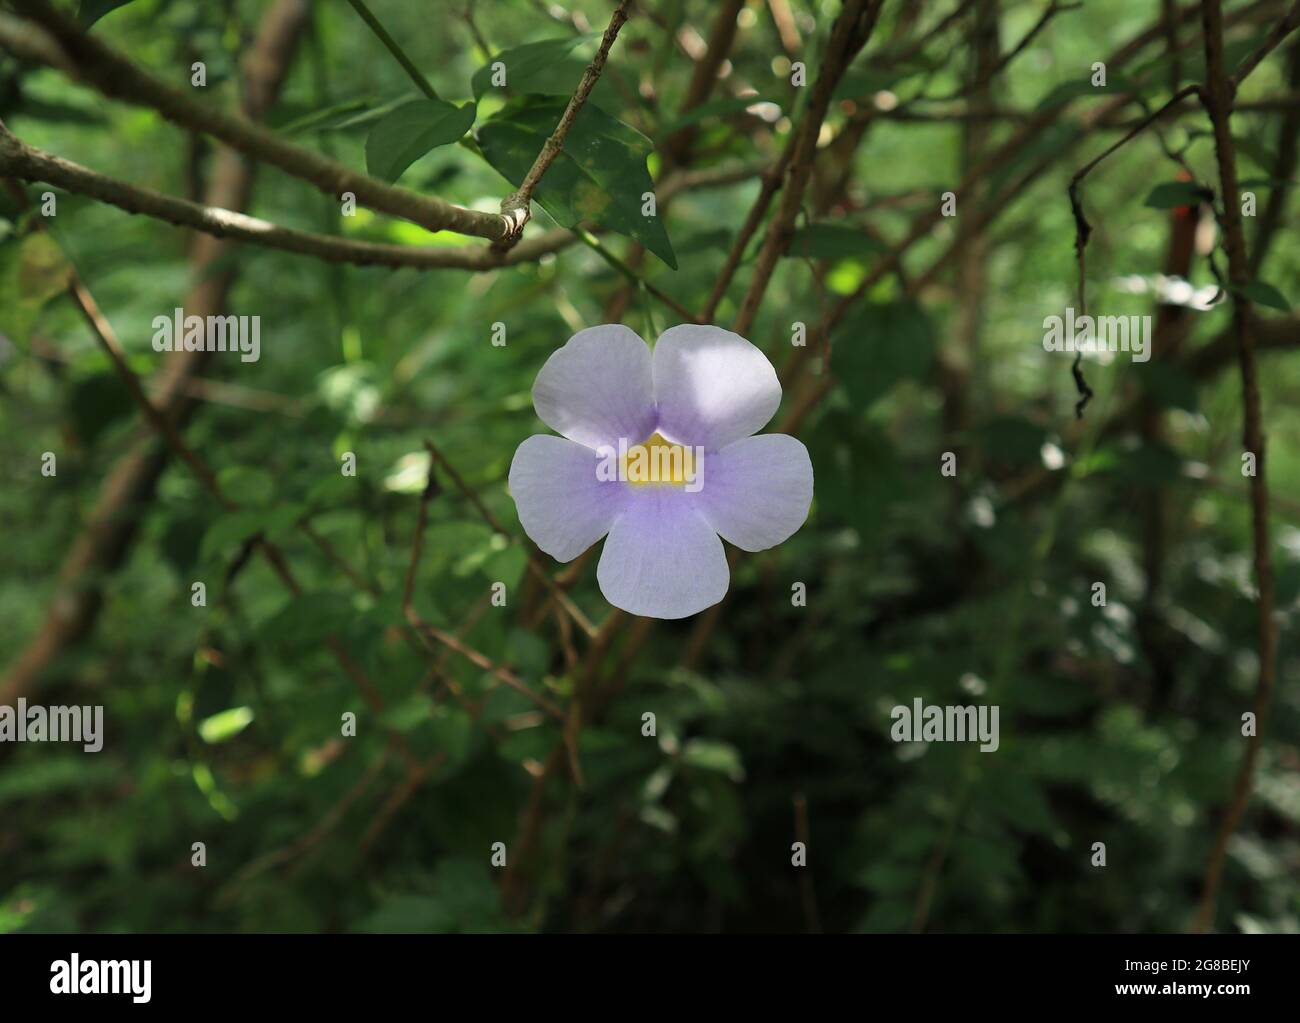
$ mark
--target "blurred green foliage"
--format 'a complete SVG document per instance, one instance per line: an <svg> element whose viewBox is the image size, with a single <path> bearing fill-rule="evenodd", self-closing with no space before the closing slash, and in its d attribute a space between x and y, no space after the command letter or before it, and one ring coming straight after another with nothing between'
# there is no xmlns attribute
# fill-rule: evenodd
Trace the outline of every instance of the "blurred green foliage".
<svg viewBox="0 0 1300 1023"><path fill-rule="evenodd" d="M180 463L167 470L125 567L108 579L96 631L49 666L40 701L105 705L106 745L97 756L47 744L0 748L0 930L191 931L779 930L808 926L807 881L825 929L992 931L1165 931L1185 928L1244 747L1239 728L1257 677L1248 502L1240 468L1240 386L1232 359L1215 375L1120 358L1086 367L1097 396L1077 433L1067 358L1042 351L1042 322L1075 296L1069 174L1117 136L1086 128L1089 68L1158 18L1161 4L1103 0L1061 14L997 80L995 104L1029 111L1060 104L1053 128L987 177L990 189L1056 151L1054 167L996 211L984 238L982 317L959 431L945 423L945 363L967 298L948 271L916 297L889 274L853 309L832 340L834 387L802 429L818 478L811 520L779 550L739 558L718 627L693 668L683 662L695 622L657 624L604 715L576 740L584 786L552 774L517 908L503 903L492 843L514 843L529 810L537 767L562 746L563 728L461 657L430 658L403 638L401 598L431 437L502 522L520 534L504 478L517 443L540 430L528 395L537 368L576 330L601 322L626 281L580 244L539 262L485 274L346 267L247 246L238 249L232 311L262 316L262 361L226 360L187 437L242 505L224 512ZM188 233L61 193L51 235L27 234L12 207L0 223L0 521L0 664L12 661L37 631L101 480L142 429L128 395L70 302L19 280L63 252L107 313L139 374L158 369L148 324L181 302L188 282ZM513 100L493 92L461 7L376 1L371 7L449 104L475 102L480 145L387 154L384 175L466 206L492 211L521 175L593 50L609 4L574 3L590 33L521 0L469 5L494 50L523 54ZM1231 845L1218 925L1245 930L1300 930L1300 653L1293 628L1300 599L1300 375L1292 353L1267 352L1263 384L1279 595L1279 678L1251 808ZM962 122L878 119L854 156L845 200L805 216L749 336L781 364L796 320L812 325L960 178ZM415 584L415 607L431 623L462 637L560 702L575 686L553 618L531 627L517 614L527 562L440 475ZM60 75L0 56L0 119L23 140L138 185L180 195L212 152L147 111L113 104ZM370 131L419 98L412 84L345 3L319 3L271 125L360 169ZM635 214L650 144L675 131L693 66L674 34L706 35L716 4L637 4L593 100L593 115L646 146L595 174ZM1161 272L1172 214L1146 198L1179 169L1145 136L1088 178L1090 305L1116 315L1152 313L1152 297L1121 291L1117 278ZM212 103L236 101L238 66L263 4L139 0L106 14L93 30L160 76L182 83L201 54ZM802 105L765 4L744 9L729 74L781 108L774 123L746 121L734 96L696 117L692 170L774 156ZM759 186L755 179L680 194L650 237L608 221L655 251L639 272L689 308L701 308ZM924 7L930 25L952 5L892 5L840 95L960 91L970 71L961 31L891 73L872 60L916 35L903 8ZM360 210L354 219L292 177L263 168L251 212L289 226L391 243L469 244ZM889 709L914 700L1001 706L1001 749L893 744ZM1146 618L1142 500L1164 498L1164 594L1154 621ZM1239 113L1243 178L1272 175L1280 112ZM1300 269L1292 196L1261 277L1294 301ZM305 592L292 598L256 556L224 583L246 540L260 531L284 547ZM1186 115L1165 129L1203 181L1216 181L1205 119ZM377 718L324 644L336 635L375 686L387 710ZM805 45L820 52L837 5L791 0ZM1167 433L1148 443L1121 414L1135 392L1159 401ZM636 288L624 318L649 339L676 318ZM406 777L387 730L439 765L399 804ZM1249 79L1242 102L1287 92L1283 50ZM906 254L906 276L925 272L961 220L925 235ZM1229 322L1225 306L1191 315L1190 349L1210 344ZM806 796L810 844L805 874L791 866L796 796ZM1042 5L1002 4L1004 49L1032 26ZM533 233L586 215L541 191ZM608 613L589 564L572 597L596 622ZM360 588L294 526L303 518L371 587ZM749 275L748 259L716 318L729 324ZM1143 97L1161 103L1171 76L1158 65ZM1163 52L1157 36L1113 93ZM496 580L512 595L507 609L481 607ZM956 480L937 471L945 450L960 452ZM43 451L58 453L58 477L39 476ZM1255 42L1266 26L1246 23L1230 41ZM207 608L190 606L193 581L207 582ZM628 259L631 241L607 232L604 243ZM207 867L191 867L192 843L206 843ZM1093 842L1106 843L1107 867L1091 866ZM793 583L807 584L807 607L791 606ZM1095 581L1107 583L1107 607L1090 602ZM357 454L356 477L338 472L347 451ZM536 131L506 121L533 109ZM1202 259L1193 282L1214 283Z"/></svg>

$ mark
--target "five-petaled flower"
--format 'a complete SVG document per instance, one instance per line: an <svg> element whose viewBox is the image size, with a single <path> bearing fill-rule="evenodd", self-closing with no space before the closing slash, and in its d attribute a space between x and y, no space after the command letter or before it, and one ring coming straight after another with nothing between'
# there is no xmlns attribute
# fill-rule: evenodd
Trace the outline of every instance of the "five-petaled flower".
<svg viewBox="0 0 1300 1023"><path fill-rule="evenodd" d="M721 601L729 586L729 567L720 536L745 551L759 551L781 544L805 522L813 495L813 472L807 450L799 440L784 434L753 436L774 414L782 398L779 380L766 356L743 337L714 326L681 325L663 332L653 350L630 328L605 324L580 331L550 356L539 372L531 394L538 417L559 434L530 436L516 450L508 480L524 530L540 549L563 563L570 561L608 534L596 576L609 603L633 614L658 618L685 618ZM608 471L613 451L620 458L620 472Z"/></svg>

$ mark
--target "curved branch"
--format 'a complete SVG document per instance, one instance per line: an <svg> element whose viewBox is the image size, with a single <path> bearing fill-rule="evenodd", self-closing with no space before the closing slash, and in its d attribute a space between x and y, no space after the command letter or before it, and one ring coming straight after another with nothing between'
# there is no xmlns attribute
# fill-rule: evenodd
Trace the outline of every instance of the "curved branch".
<svg viewBox="0 0 1300 1023"><path fill-rule="evenodd" d="M40 181L105 202L133 214L141 214L176 225L189 227L213 236L311 256L325 261L424 269L486 270L532 261L572 244L576 238L567 230L557 229L530 239L509 252L496 251L486 245L470 248L418 247L353 240L287 228L262 219L136 187L32 147L0 127L0 174L30 181Z"/></svg>
<svg viewBox="0 0 1300 1023"><path fill-rule="evenodd" d="M291 143L242 114L230 113L205 104L144 71L96 39L83 33L76 24L41 0L16 0L16 5L53 38L43 38L15 19L0 16L0 45L20 56L51 64L89 84L105 96L151 109L181 127L211 135L249 158L269 163L335 197L351 191L360 205L414 222L430 231L444 230L494 241L506 236L509 221L500 215L466 209L440 199L384 183L307 148Z"/></svg>
<svg viewBox="0 0 1300 1023"><path fill-rule="evenodd" d="M1243 395L1243 450L1256 456L1255 470L1250 479L1253 566L1257 592L1257 614L1259 675L1252 707L1256 730L1247 740L1245 754L1234 784L1232 799L1219 826L1204 877L1201 900L1193 923L1193 931L1204 933L1212 926L1229 840L1243 818L1252 793L1265 720L1276 680L1277 626L1274 620L1275 588L1269 528L1269 497L1266 470L1266 455L1255 336L1249 304L1239 290L1250 281L1251 272L1241 216L1235 149L1230 123L1236 86L1285 35L1300 25L1300 1L1281 25L1286 31L1271 34L1268 43L1257 51L1259 57L1231 78L1225 68L1221 0L1202 0L1207 79L1202 95L1213 129L1222 200L1219 218L1228 259L1228 274L1235 291L1232 296L1232 333L1237 347Z"/></svg>
<svg viewBox="0 0 1300 1023"><path fill-rule="evenodd" d="M552 133L547 139L516 192L501 202L502 219L507 222L508 232L500 244L503 249L512 246L531 217L531 196L544 174L560 153L573 122L585 103L601 74L613 44L622 26L628 18L631 0L622 0L614 12L597 51L582 77Z"/></svg>

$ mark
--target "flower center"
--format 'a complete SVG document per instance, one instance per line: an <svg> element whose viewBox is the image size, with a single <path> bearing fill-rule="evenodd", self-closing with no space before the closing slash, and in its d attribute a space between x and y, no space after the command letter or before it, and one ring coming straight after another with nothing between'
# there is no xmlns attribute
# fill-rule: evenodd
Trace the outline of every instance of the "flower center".
<svg viewBox="0 0 1300 1023"><path fill-rule="evenodd" d="M629 447L621 462L621 476L629 483L635 485L663 484L682 485L693 481L697 478L698 470L696 452L691 448L670 442L656 431L643 443Z"/></svg>

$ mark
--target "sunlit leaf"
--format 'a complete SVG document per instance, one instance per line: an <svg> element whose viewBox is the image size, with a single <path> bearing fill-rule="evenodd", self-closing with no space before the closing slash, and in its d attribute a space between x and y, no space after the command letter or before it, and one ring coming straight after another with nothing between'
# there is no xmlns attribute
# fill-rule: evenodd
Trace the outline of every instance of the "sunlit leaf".
<svg viewBox="0 0 1300 1023"><path fill-rule="evenodd" d="M655 190L645 163L653 148L646 136L589 104L575 117L562 150L551 165L533 195L539 205L559 223L569 228L586 221L634 238L676 270L676 259L661 217L642 215L644 195ZM521 183L564 112L566 101L533 97L513 101L478 129L479 142L488 161L516 188Z"/></svg>

